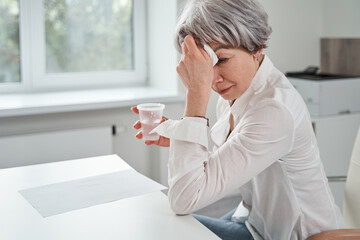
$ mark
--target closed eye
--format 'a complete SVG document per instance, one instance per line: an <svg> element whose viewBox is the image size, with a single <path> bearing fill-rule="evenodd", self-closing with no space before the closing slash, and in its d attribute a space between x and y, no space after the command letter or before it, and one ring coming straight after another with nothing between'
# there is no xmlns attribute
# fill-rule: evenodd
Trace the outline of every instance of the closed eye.
<svg viewBox="0 0 360 240"><path fill-rule="evenodd" d="M229 58L219 58L217 64L215 65L219 65L228 61Z"/></svg>

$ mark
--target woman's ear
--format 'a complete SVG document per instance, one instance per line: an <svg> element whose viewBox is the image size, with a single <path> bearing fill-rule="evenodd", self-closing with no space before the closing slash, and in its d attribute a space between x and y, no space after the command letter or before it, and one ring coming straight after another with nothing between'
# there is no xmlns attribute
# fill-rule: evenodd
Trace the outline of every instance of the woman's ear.
<svg viewBox="0 0 360 240"><path fill-rule="evenodd" d="M258 50L254 55L254 59L259 62L261 61L262 52L263 48L263 46L260 46Z"/></svg>

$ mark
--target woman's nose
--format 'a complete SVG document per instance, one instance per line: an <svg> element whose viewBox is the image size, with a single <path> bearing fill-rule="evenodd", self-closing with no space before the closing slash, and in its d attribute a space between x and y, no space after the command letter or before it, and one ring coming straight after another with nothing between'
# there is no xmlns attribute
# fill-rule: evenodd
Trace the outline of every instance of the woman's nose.
<svg viewBox="0 0 360 240"><path fill-rule="evenodd" d="M215 66L213 70L214 70L214 77L212 83L213 85L219 82L223 81L223 79L220 73L218 68Z"/></svg>

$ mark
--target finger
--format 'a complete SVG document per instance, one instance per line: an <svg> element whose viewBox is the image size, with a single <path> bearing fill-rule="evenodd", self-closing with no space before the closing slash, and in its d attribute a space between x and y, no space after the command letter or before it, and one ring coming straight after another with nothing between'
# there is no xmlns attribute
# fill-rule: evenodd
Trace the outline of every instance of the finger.
<svg viewBox="0 0 360 240"><path fill-rule="evenodd" d="M132 107L131 106L131 110L136 114L139 114L139 111L136 106Z"/></svg>
<svg viewBox="0 0 360 240"><path fill-rule="evenodd" d="M184 62L186 60L184 59L182 60L181 60L176 69L177 72L181 79L187 79L189 74L187 71L187 68Z"/></svg>
<svg viewBox="0 0 360 240"><path fill-rule="evenodd" d="M161 123L162 123L168 120L169 119L163 116L160 122Z"/></svg>
<svg viewBox="0 0 360 240"><path fill-rule="evenodd" d="M157 141L153 141L147 140L143 142L146 144L144 145L149 145L156 144Z"/></svg>
<svg viewBox="0 0 360 240"><path fill-rule="evenodd" d="M188 54L188 50L186 44L185 46L185 42L183 42L182 45L182 59L184 57L187 52Z"/></svg>
<svg viewBox="0 0 360 240"><path fill-rule="evenodd" d="M135 137L138 139L142 139L143 137L142 131L139 131L136 135Z"/></svg>
<svg viewBox="0 0 360 240"><path fill-rule="evenodd" d="M134 129L140 129L141 127L141 123L139 119L137 122L136 120L136 122L133 126Z"/></svg>
<svg viewBox="0 0 360 240"><path fill-rule="evenodd" d="M197 46L195 41L193 37L194 36L188 35L187 35L184 40L185 45L188 51L188 53L197 53L199 50L198 46Z"/></svg>
<svg viewBox="0 0 360 240"><path fill-rule="evenodd" d="M160 138L158 140L154 141L147 140L143 142L147 145L155 145L165 147L169 147L170 145L170 139L168 138L166 138L162 136L160 136Z"/></svg>
<svg viewBox="0 0 360 240"><path fill-rule="evenodd" d="M168 147L170 146L170 139L162 136L160 136L158 143L159 146Z"/></svg>
<svg viewBox="0 0 360 240"><path fill-rule="evenodd" d="M161 135L159 139L160 140L153 141L149 140L145 140L144 143L147 145L159 145L160 147L160 143Z"/></svg>
<svg viewBox="0 0 360 240"><path fill-rule="evenodd" d="M199 49L201 53L206 60L207 62L212 64L213 63L212 59L209 54L208 54L204 48L201 48Z"/></svg>

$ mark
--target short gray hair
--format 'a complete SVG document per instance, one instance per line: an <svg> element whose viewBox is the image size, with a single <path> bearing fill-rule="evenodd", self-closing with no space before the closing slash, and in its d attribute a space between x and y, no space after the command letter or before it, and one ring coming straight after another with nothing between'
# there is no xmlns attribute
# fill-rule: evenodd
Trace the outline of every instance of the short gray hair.
<svg viewBox="0 0 360 240"><path fill-rule="evenodd" d="M189 0L180 16L176 30L176 35L175 44L178 51L181 52L181 46L186 35L193 35L198 44L211 43L217 43L234 48L238 48L242 47L250 52L256 52L261 46L266 49L268 40L272 30L268 23L268 16L264 9L258 1L254 0Z"/></svg>

